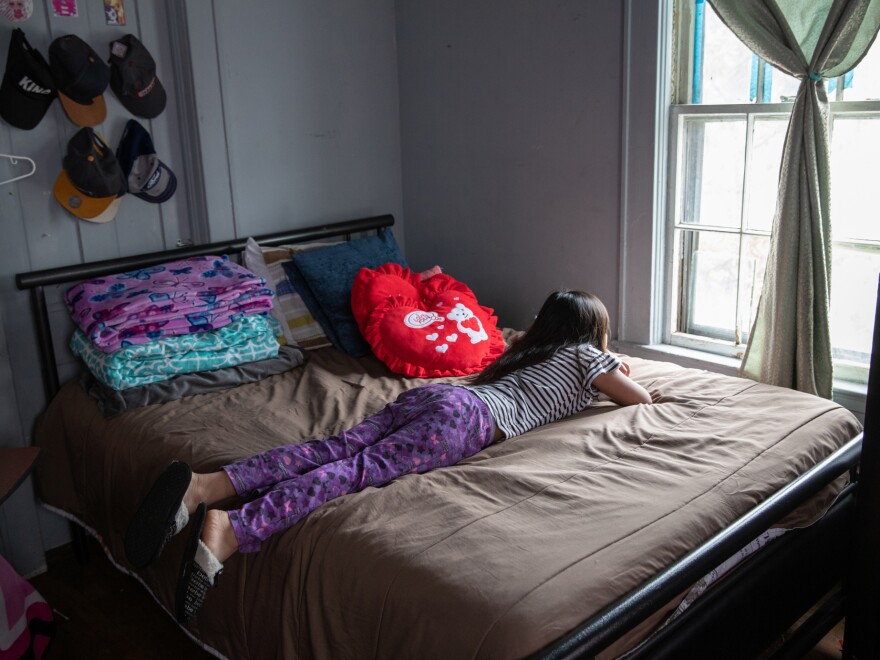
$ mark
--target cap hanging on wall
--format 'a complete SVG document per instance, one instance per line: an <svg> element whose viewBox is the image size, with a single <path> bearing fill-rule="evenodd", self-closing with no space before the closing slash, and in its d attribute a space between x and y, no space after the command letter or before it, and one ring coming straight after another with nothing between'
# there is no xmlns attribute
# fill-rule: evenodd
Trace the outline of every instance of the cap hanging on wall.
<svg viewBox="0 0 880 660"><path fill-rule="evenodd" d="M110 64L111 70L110 87L124 107L136 116L144 118L154 118L164 110L166 102L166 94L164 88L156 75L156 65L150 53L134 35L129 34L110 43Z"/></svg>
<svg viewBox="0 0 880 660"><path fill-rule="evenodd" d="M56 85L59 98L70 120L79 126L95 126L103 122L106 117L106 105L103 94L110 81L110 69L90 46L76 35L67 35L53 40L49 50L50 69Z"/></svg>
<svg viewBox="0 0 880 660"><path fill-rule="evenodd" d="M177 180L170 168L158 158L150 134L136 120L131 119L127 123L116 154L126 180L129 192L146 201L154 203L162 203L171 198L177 188Z"/></svg>
<svg viewBox="0 0 880 660"><path fill-rule="evenodd" d="M68 143L62 171L56 180L54 194L58 202L72 214L82 219L98 223L108 222L114 218L126 189L124 175L113 152L97 133L87 127L76 132Z"/></svg>
<svg viewBox="0 0 880 660"><path fill-rule="evenodd" d="M18 128L29 130L38 125L56 96L55 86L48 64L43 56L35 49L31 47L21 29L14 29L12 35L9 47L5 73L0 88L0 116L9 123Z"/></svg>

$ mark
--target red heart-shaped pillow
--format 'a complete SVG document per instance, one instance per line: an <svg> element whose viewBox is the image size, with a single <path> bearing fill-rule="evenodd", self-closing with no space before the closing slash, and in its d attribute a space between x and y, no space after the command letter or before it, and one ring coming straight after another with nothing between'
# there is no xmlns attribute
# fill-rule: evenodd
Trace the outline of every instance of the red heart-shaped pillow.
<svg viewBox="0 0 880 660"><path fill-rule="evenodd" d="M422 378L469 375L480 371L504 351L504 341L492 309L480 305L470 288L446 274L438 274L421 281L419 275L396 264L386 264L376 269L362 268L355 278L352 288L352 310L362 334L373 350L374 354L396 373Z"/></svg>

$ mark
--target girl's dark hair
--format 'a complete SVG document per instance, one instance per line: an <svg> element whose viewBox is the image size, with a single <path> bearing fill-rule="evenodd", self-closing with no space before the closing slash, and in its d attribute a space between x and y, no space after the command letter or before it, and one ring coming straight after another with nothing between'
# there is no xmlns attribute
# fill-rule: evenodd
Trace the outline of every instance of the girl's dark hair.
<svg viewBox="0 0 880 660"><path fill-rule="evenodd" d="M550 294L527 331L511 342L507 349L483 371L471 377L468 384L482 384L496 381L514 371L540 362L550 357L563 347L568 345L588 343L603 351L607 351L607 336L610 323L607 310L599 298L588 292L569 290L562 290Z"/></svg>

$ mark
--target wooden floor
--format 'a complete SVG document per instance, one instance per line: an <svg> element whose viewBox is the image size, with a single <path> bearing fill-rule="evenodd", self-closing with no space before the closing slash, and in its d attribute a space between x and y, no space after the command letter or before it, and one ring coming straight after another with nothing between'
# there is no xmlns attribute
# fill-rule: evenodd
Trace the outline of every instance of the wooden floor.
<svg viewBox="0 0 880 660"><path fill-rule="evenodd" d="M97 543L89 537L88 546L90 561L83 565L76 560L71 546L65 546L51 552L47 558L48 571L29 580L53 608L57 627L56 636L44 657L48 660L89 659L111 658L121 660L155 659L163 657L176 660L202 660L213 657L192 641L158 605L139 582L117 570L107 559ZM809 660L833 660L841 658L842 622L824 638L805 658Z"/></svg>
<svg viewBox="0 0 880 660"><path fill-rule="evenodd" d="M808 653L804 656L802 660L839 660L842 656L842 646L844 634L844 621L841 621ZM772 658L772 651L776 649L771 648L767 650L767 655L762 657Z"/></svg>
<svg viewBox="0 0 880 660"><path fill-rule="evenodd" d="M213 657L189 638L152 598L140 582L116 569L109 561L97 542L89 537L88 546L89 561L85 564L78 562L70 545L52 551L47 557L48 571L29 580L52 607L55 613L56 635L44 657L48 660L88 659L151 660L163 658L178 660L202 660Z"/></svg>

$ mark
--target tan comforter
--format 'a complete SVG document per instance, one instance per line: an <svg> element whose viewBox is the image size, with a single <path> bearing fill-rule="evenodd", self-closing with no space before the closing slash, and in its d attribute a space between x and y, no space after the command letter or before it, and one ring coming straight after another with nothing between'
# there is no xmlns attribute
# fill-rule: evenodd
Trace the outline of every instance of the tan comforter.
<svg viewBox="0 0 880 660"><path fill-rule="evenodd" d="M859 432L857 419L836 404L799 393L714 374L632 358L632 378L664 395L660 403L623 408L602 401L579 415L495 445L457 466L412 476L330 502L298 524L264 544L260 553L234 556L190 629L206 646L232 658L516 658L540 649L692 549ZM374 358L356 360L325 348L314 353L305 367L231 390L139 409L106 421L76 382L68 383L46 412L36 436L42 450L37 475L42 501L69 514L97 533L116 562L126 567L122 541L127 522L153 480L172 459L184 460L201 472L284 442L322 436L353 424L420 380L395 378ZM163 605L170 609L184 533L173 540L157 563L139 574ZM809 519L827 502L801 514Z"/></svg>

